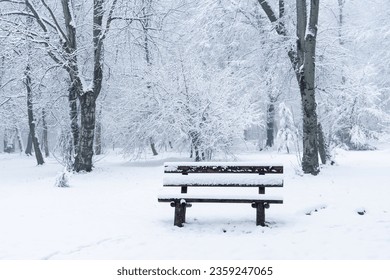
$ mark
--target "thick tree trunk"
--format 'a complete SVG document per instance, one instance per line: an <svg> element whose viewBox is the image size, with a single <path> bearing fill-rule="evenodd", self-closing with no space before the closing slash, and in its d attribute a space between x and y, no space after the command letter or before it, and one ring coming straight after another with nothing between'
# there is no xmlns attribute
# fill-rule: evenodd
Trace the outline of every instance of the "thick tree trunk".
<svg viewBox="0 0 390 280"><path fill-rule="evenodd" d="M75 159L74 168L75 172L84 171L90 172L92 169L92 158L94 153L93 149L95 125L96 117L96 102L95 97L93 91L89 91L80 96L79 99L81 112L80 129L80 137L78 149L78 152Z"/></svg>
<svg viewBox="0 0 390 280"><path fill-rule="evenodd" d="M110 28L114 13L118 0L111 1L110 8L106 9L106 4L104 0L93 0L93 20L92 24L93 46L93 69L92 90L88 90L83 87L82 81L81 72L78 66L78 53L76 28L78 28L75 23L73 1L69 0L61 0L63 15L57 20L54 13L45 1L40 2L47 10L54 24L50 26L56 28L62 48L60 57L55 54L51 49L48 43L42 42L47 49L48 54L57 64L62 66L69 73L71 84L69 91L69 101L71 125L75 157L74 170L79 171L91 171L92 167L92 162L95 121L96 100L100 93L102 87L103 69L103 43ZM25 3L32 15L26 19L35 18L45 35L50 33L47 28L47 21L41 18L31 1L26 0ZM81 109L81 126L79 129L77 111L77 99L79 100ZM59 26L59 21L63 21L65 28ZM33 132L32 137L34 142L35 135ZM107 19L103 25L103 18ZM104 16L107 10L107 17Z"/></svg>
<svg viewBox="0 0 390 280"><path fill-rule="evenodd" d="M74 80L72 80L72 75L70 75L71 77L71 83L69 89L68 96L69 106L70 112L69 110L70 122L71 130L73 141L72 140L73 148L73 152L75 156L78 154L78 146L80 134L79 129L78 118L78 114L77 97L81 92L81 85L80 85Z"/></svg>
<svg viewBox="0 0 390 280"><path fill-rule="evenodd" d="M292 47L288 52L288 56L295 72L300 91L303 117L303 148L302 169L305 173L309 173L315 175L319 173L317 130L317 119L315 95L315 54L317 30L319 7L319 0L310 0L310 6L309 23L308 20L307 5L306 0L296 0L297 30L297 46L295 51ZM283 23L284 7L284 0L279 0L279 19L276 15L267 0L257 0L263 9L270 21L276 25L276 32L282 36L288 36L287 31Z"/></svg>
<svg viewBox="0 0 390 280"><path fill-rule="evenodd" d="M319 170L318 148L317 133L317 122L316 105L314 95L314 90L306 89L307 83L301 82L306 87L301 91L302 99L303 123L303 150L302 165L302 169L304 173L309 173L314 175L318 174Z"/></svg>
<svg viewBox="0 0 390 280"><path fill-rule="evenodd" d="M30 68L29 64L26 68L25 75L25 83L27 91L27 103L28 121L30 132L30 133L32 140L32 144L34 148L36 160L37 160L37 164L40 165L44 164L44 160L42 155L38 138L36 134L36 128L35 124L36 122L34 118L33 111L32 93L31 82L30 72Z"/></svg>
<svg viewBox="0 0 390 280"><path fill-rule="evenodd" d="M96 122L95 137L95 154L97 155L101 155L102 153L102 126L100 118L101 116L101 112L99 112L99 115Z"/></svg>
<svg viewBox="0 0 390 280"><path fill-rule="evenodd" d="M67 63L68 64L66 69L69 75L70 81L68 92L69 111L70 123L72 138L73 154L76 158L78 154L79 143L80 137L80 130L78 120L78 108L77 99L83 92L82 84L78 76L79 72L78 65L77 46L77 42L76 27L74 21L72 10L72 4L70 0L61 0L62 7L65 25L66 29L67 41L64 45L64 51L69 57Z"/></svg>
<svg viewBox="0 0 390 280"><path fill-rule="evenodd" d="M319 173L318 145L317 134L317 119L315 93L315 70L316 42L319 6L319 0L311 0L309 19L309 22L304 34L300 34L299 39L300 42L304 40L304 44L303 53L304 51L303 63L299 70L300 77L299 84L301 93L301 97L303 114L303 149L302 168L304 173L309 173L315 175ZM302 1L304 2L302 9L306 10L306 1ZM297 0L298 3L301 0Z"/></svg>

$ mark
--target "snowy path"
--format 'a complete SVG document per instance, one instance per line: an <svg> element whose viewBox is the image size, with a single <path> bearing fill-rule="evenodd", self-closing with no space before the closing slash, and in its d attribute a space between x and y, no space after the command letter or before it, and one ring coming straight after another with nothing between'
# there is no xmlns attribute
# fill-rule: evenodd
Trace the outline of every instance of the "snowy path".
<svg viewBox="0 0 390 280"><path fill-rule="evenodd" d="M53 161L41 167L34 166L33 160L17 155L0 155L0 259L390 259L390 160L390 148L378 151L358 152L340 152L337 159L339 166L326 166L318 177L295 175L296 155L262 154L249 154L239 156L242 161L276 161L284 163L286 176L283 189L275 193L284 197L285 204L271 206L266 215L271 227L266 228L256 227L254 210L248 205L195 205L188 210L188 224L183 228L172 227L173 209L167 204L157 202L157 195L162 182L162 160L144 161L129 163L117 156L108 156L97 163L94 173L74 175L71 179L71 188L61 189L53 187L55 177L62 168ZM364 215L357 214L365 211Z"/></svg>

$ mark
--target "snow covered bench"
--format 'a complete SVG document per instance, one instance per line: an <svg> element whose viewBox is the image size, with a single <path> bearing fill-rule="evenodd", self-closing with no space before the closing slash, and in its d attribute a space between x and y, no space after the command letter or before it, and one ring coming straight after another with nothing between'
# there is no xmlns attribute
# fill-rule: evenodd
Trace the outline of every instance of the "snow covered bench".
<svg viewBox="0 0 390 280"><path fill-rule="evenodd" d="M267 166L259 164L239 162L171 162L164 164L164 177L163 181L164 191L168 188L173 187L179 187L181 192L177 188L175 193L170 192L160 193L158 199L159 202L170 202L171 206L175 207L174 220L174 226L182 227L185 222L186 208L191 207L193 203L250 203L256 210L256 225L265 226L265 210L271 204L283 204L283 199L279 197L265 195L265 188L270 187L283 187L283 165ZM252 191L258 187L258 191L248 194L247 190ZM191 194L188 193L188 188L191 188Z"/></svg>

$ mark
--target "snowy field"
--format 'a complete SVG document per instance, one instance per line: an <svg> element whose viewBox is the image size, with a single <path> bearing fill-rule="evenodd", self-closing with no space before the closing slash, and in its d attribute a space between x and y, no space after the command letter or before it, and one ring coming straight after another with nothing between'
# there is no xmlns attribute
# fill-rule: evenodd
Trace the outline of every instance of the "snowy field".
<svg viewBox="0 0 390 280"><path fill-rule="evenodd" d="M70 188L53 188L56 177L63 168L53 159L48 159L44 166L35 166L34 159L16 154L0 154L0 259L6 260L17 259L203 259L390 259L390 146L374 151L355 152L338 150L336 166L325 166L317 177L296 175L297 163L296 155L252 152L242 153L237 157L239 161L280 162L285 166L284 188L276 193L284 198L284 205L273 205L265 212L269 227L255 227L255 210L249 205L195 204L187 212L187 224L182 228L173 227L173 210L168 203L157 203L157 197L162 185L163 161L187 160L179 155L167 155L130 162L118 155L107 155L96 162L93 173L73 175L70 179Z"/></svg>

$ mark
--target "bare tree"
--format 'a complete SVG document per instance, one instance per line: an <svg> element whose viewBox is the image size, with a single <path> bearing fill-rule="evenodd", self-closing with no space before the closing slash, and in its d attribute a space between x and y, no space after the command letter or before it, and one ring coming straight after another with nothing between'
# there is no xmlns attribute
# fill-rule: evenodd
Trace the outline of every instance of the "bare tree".
<svg viewBox="0 0 390 280"><path fill-rule="evenodd" d="M26 38L27 44L27 65L24 74L25 76L24 83L26 87L27 97L27 113L28 117L29 133L31 136L32 145L34 149L35 155L36 160L38 165L44 164L44 161L41 149L36 130L37 125L37 121L34 115L34 111L33 106L34 102L33 91L33 86L31 74L31 65L30 63L32 55L32 51L30 39L29 37ZM28 17L26 19L26 35L31 31L33 23L32 18Z"/></svg>
<svg viewBox="0 0 390 280"><path fill-rule="evenodd" d="M28 64L25 71L25 82L27 93L27 104L28 120L31 138L32 142L32 146L34 147L35 155L37 162L38 166L44 164L44 161L40 147L39 141L36 132L36 120L34 116L33 105L33 99L32 84L30 71L31 71L30 65Z"/></svg>
<svg viewBox="0 0 390 280"><path fill-rule="evenodd" d="M317 118L315 94L315 56L317 32L318 26L319 0L310 0L310 7L308 12L306 0L296 0L296 33L297 37L296 48L291 47L288 51L288 55L295 73L300 91L303 117L303 149L302 168L305 173L309 173L315 175L319 172L318 144L317 137ZM267 0L257 0L263 9L271 23L275 24L275 29L278 34L285 37L289 35L284 23L285 7L284 0L279 0L279 16L277 16Z"/></svg>
<svg viewBox="0 0 390 280"><path fill-rule="evenodd" d="M79 47L77 33L83 31L84 33L85 26L78 26L76 23L73 0L61 0L62 12L50 6L47 0L34 1L30 0L21 1L3 0L0 2L6 2L19 7L27 6L27 11L20 10L3 13L3 15L10 16L23 16L34 19L41 30L41 33L31 31L26 34L36 42L44 47L48 55L59 65L66 70L70 78L70 85L68 94L69 100L71 127L74 149L74 171L92 171L92 166L93 147L96 115L96 101L102 89L103 73L103 45L113 19L113 14L118 0L93 0L91 33L92 37L92 44ZM93 54L93 59L92 68L90 72L92 77L85 79L79 63L79 55L82 49L90 49ZM86 80L92 81L87 85ZM77 113L80 112L80 121ZM105 10L106 5L110 7Z"/></svg>
<svg viewBox="0 0 390 280"><path fill-rule="evenodd" d="M148 79L150 79L151 73L152 62L150 40L149 29L151 26L151 17L153 0L142 0L143 7L142 10L143 19L141 21L142 27L144 34L144 46L146 66L148 67L147 74ZM153 137L150 137L150 144L153 155L156 156L158 155ZM149 95L152 88L152 84L150 80L146 83L147 85L147 91L149 91Z"/></svg>

